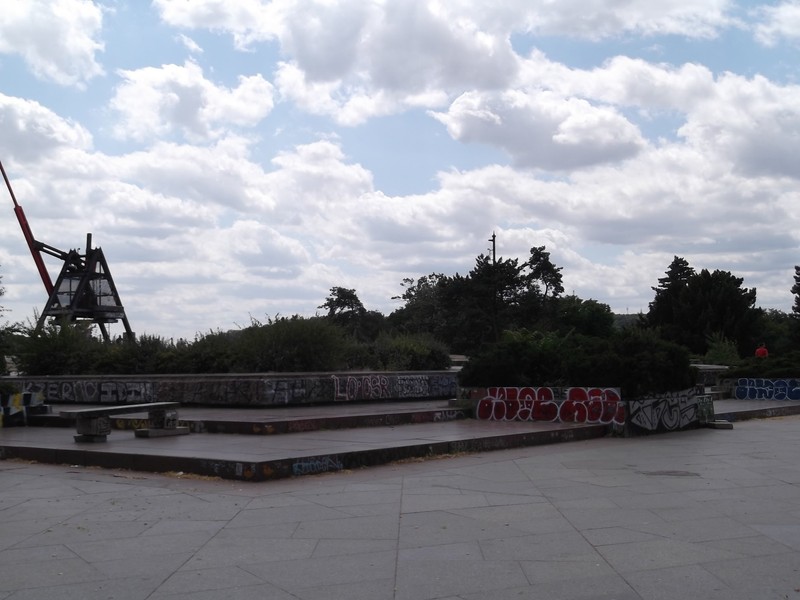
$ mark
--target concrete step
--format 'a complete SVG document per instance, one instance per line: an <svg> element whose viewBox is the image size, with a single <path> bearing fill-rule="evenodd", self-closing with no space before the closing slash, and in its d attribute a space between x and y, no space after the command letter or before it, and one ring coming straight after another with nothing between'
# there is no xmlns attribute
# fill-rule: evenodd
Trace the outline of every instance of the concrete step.
<svg viewBox="0 0 800 600"><path fill-rule="evenodd" d="M181 407L181 418L207 434L217 427L220 433L156 438L136 438L132 431L114 430L103 444L80 444L73 441L74 427L13 427L0 429L0 459L20 459L59 464L70 464L208 476L247 481L257 481L351 469L405 460L590 439L607 435L610 426L539 422L535 421L513 422L481 421L460 416L456 408L445 400L432 405L420 401L409 403L379 403L297 407L274 409L222 409ZM800 414L800 403L725 400L715 403L715 419L729 422L743 419ZM132 427L135 423L125 421L123 428ZM284 432L292 435L263 435Z"/></svg>
<svg viewBox="0 0 800 600"><path fill-rule="evenodd" d="M355 403L346 405L327 405L271 408L229 408L181 407L179 411L179 425L189 428L192 433L218 433L248 435L272 435L327 430L379 427L456 421L472 417L472 410L457 407L454 400L436 400L431 401ZM60 405L52 407L53 414L36 416L28 421L29 426L54 427L74 427L74 419L58 416L59 411L71 409L76 406ZM135 430L146 426L146 415L112 415L111 425L114 430ZM89 404L80 407L90 408Z"/></svg>
<svg viewBox="0 0 800 600"><path fill-rule="evenodd" d="M607 425L585 425L527 422L494 422L463 419L446 422L299 432L288 435L263 436L228 434L174 436L161 438L137 438L130 431L112 431L105 443L83 444L73 441L73 430L62 428L20 427L0 430L0 457L60 464L69 464L214 477L255 482L289 477L355 469L399 461L582 440L606 436L609 430Z"/></svg>

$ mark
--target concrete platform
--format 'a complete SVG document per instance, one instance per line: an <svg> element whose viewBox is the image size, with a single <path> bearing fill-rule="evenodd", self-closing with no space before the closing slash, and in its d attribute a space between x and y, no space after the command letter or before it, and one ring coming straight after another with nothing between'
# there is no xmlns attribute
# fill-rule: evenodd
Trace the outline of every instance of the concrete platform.
<svg viewBox="0 0 800 600"><path fill-rule="evenodd" d="M668 600L687 598L709 600L798 600L800 590L800 415L737 422L733 431L698 430L626 439L608 437L580 442L459 455L445 460L408 461L349 472L260 483L0 460L0 598L7 600L520 600ZM266 444L286 436L247 436Z"/></svg>
<svg viewBox="0 0 800 600"><path fill-rule="evenodd" d="M25 459L49 463L96 466L155 472L177 472L248 481L262 481L295 476L356 469L400 460L479 452L603 437L609 433L608 426L531 422L491 422L466 419L465 414L445 401L430 402L386 403L267 409L181 408L181 423L198 432L191 435L156 439L136 438L131 430L142 425L136 417L121 417L115 421L123 430L111 432L106 443L89 445L74 443L72 428L33 427L0 429L0 457ZM716 419L728 421L800 413L800 403L757 401L724 400L715 402Z"/></svg>
<svg viewBox="0 0 800 600"><path fill-rule="evenodd" d="M155 472L184 472L230 479L256 481L358 468L405 459L543 444L605 436L607 432L606 426L557 425L542 423L497 423L471 420L351 429L322 430L284 435L197 434L159 439L136 439L131 431L114 431L103 444L84 445L73 442L73 430L66 428L9 428L0 430L0 454L5 458L19 458L43 462L103 466Z"/></svg>

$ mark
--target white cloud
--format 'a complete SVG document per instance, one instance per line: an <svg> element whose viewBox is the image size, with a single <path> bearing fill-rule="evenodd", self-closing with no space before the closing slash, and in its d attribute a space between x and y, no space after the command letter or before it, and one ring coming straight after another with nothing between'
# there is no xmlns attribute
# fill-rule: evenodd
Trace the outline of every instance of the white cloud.
<svg viewBox="0 0 800 600"><path fill-rule="evenodd" d="M113 23L114 55L120 79L111 91L99 83L57 99L44 86L0 98L0 159L10 157L15 185L38 237L59 247L81 246L87 229L106 253L135 330L174 335L247 322L247 315L312 314L334 284L355 288L367 306L388 313L403 278L438 272L467 272L496 230L499 255L526 257L531 246L544 244L564 273L567 290L611 303L617 311L646 309L653 285L677 253L699 267L730 269L747 275L747 286L759 285L759 298L781 303L781 279L796 259L800 203L794 159L800 137L799 88L733 72L720 74L701 53L730 49L714 37L733 25L730 2L571 0L445 1L355 0L195 1L155 0L162 42L142 53L122 19ZM41 288L15 222L0 222L3 282L17 319L23 298L41 298ZM663 42L665 63L648 63L646 46ZM387 171L417 193L389 192ZM544 35L560 63L534 48ZM114 130L122 141L106 139L108 114L119 119ZM226 36L203 35L202 30L231 34L240 53L230 53ZM589 52L627 52L603 62ZM145 23L153 16L145 9L128 9ZM187 50L195 57L183 65L171 64ZM496 147L512 158L498 165ZM86 28L88 39L98 39L99 29ZM679 44L686 37L703 38L701 43ZM534 47L519 57L513 47Z"/></svg>
<svg viewBox="0 0 800 600"><path fill-rule="evenodd" d="M712 38L722 29L730 26L736 22L728 13L733 7L731 0L709 0L702 2L694 2L690 0L665 0L658 2L645 2L606 0L561 0L557 3L540 0L531 4L520 0L520 4L528 7L527 18L529 30L547 35L563 35L594 40L626 34L649 35L676 35L694 38Z"/></svg>
<svg viewBox="0 0 800 600"><path fill-rule="evenodd" d="M227 0L195 0L188 2L181 0L153 0L153 4L164 22L176 27L205 29L230 33L233 37L238 48L247 49L249 45L255 42L271 39L276 33L282 6L285 2L265 2L261 0L238 0L234 3Z"/></svg>
<svg viewBox="0 0 800 600"><path fill-rule="evenodd" d="M730 0L714 0L702 3L680 0L653 3L571 0L560 2L517 0L489 7L481 1L437 2L410 0L367 3L357 0L316 0L228 3L215 0L187 3L174 0L159 0L155 3L164 21L184 27L203 28L231 32L240 48L257 41L278 40L285 59L275 80L283 98L297 103L313 114L330 115L340 124L358 125L374 117L401 112L412 106L438 108L466 91L502 90L516 77L521 64L511 47L510 38L513 33L572 36L595 40L620 35L677 35L706 38L738 23L728 14L732 7ZM640 79L641 93L657 98L657 90L647 90L646 79ZM634 67L635 75L648 75L642 65L619 65L615 68ZM649 76L665 75L665 70L652 69Z"/></svg>
<svg viewBox="0 0 800 600"><path fill-rule="evenodd" d="M599 67L591 69L575 69L548 59L539 51L533 51L523 63L519 78L519 86L531 89L549 89L565 96L574 96L625 107L634 107L641 110L671 110L687 112L713 94L715 85L713 73L703 65L687 63L677 67L669 64L653 64L641 59L624 56L615 56Z"/></svg>
<svg viewBox="0 0 800 600"><path fill-rule="evenodd" d="M180 43L192 54L202 54L203 50L201 46L195 42L192 38L183 34L179 34L177 38Z"/></svg>
<svg viewBox="0 0 800 600"><path fill-rule="evenodd" d="M238 86L234 88L217 86L204 77L202 69L195 62L189 61L182 65L164 65L160 68L148 67L136 70L123 70L118 73L124 80L116 89L110 105L121 117L114 131L119 138L143 141L178 133L190 140L198 142L219 137L224 134L226 126L252 126L262 120L273 109L273 86L260 75L240 76Z"/></svg>
<svg viewBox="0 0 800 600"><path fill-rule="evenodd" d="M492 144L502 148L510 154L515 164L525 167L557 171L585 167L604 162L616 162L634 156L645 144L637 128L611 107L593 105L582 99L564 98L548 91L525 93L516 90L497 94L468 93L461 96L450 107L447 113L433 113L436 118L446 125L451 135L460 141Z"/></svg>
<svg viewBox="0 0 800 600"><path fill-rule="evenodd" d="M800 154L800 86L776 84L759 75L751 79L728 73L719 78L713 93L687 115L687 123L678 131L689 143L730 162L733 168L745 174L757 176L771 175L795 178L799 178L795 157Z"/></svg>
<svg viewBox="0 0 800 600"><path fill-rule="evenodd" d="M11 158L23 161L34 161L61 147L70 147L88 149L92 147L92 137L89 131L77 123L61 117L34 101L4 95L0 92L0 151L4 159Z"/></svg>
<svg viewBox="0 0 800 600"><path fill-rule="evenodd" d="M483 31L467 10L454 16L438 5L414 0L403 2L367 3L359 1L329 2L306 0L289 8L286 3L246 4L250 20L240 19L241 11L233 8L223 16L217 13L224 10L219 3L193 3L193 9L162 0L158 4L165 20L185 26L206 26L210 14L215 14L220 28L231 31L238 39L279 39L282 51L291 58L283 62L275 80L283 98L297 102L312 113L331 115L341 124L361 124L369 118L406 110L410 106L441 106L448 95L465 87L502 88L516 73L517 61L505 32ZM264 28L260 36L254 31L260 24ZM243 32L245 22L251 29L250 33Z"/></svg>
<svg viewBox="0 0 800 600"><path fill-rule="evenodd" d="M762 6L753 11L756 17L762 21L755 26L754 31L756 40L767 46L773 46L783 39L794 41L800 40L800 0L789 0L772 5Z"/></svg>
<svg viewBox="0 0 800 600"><path fill-rule="evenodd" d="M80 87L93 78L103 74L103 69L97 60L97 53L103 51L104 45L99 39L102 26L102 8L90 0L27 0L5 2L0 13L0 53L19 54L38 78L52 81L62 85L74 85Z"/></svg>

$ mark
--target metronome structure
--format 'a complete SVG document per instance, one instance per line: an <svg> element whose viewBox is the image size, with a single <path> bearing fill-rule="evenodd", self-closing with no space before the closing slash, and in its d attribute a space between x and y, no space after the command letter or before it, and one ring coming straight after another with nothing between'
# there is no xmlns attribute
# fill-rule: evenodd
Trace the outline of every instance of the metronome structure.
<svg viewBox="0 0 800 600"><path fill-rule="evenodd" d="M131 341L134 337L107 263L101 248L92 248L92 234L87 234L85 254L74 250L64 251L35 240L22 208L17 201L1 161L0 169L14 204L14 210L39 273L48 295L48 300L38 320L35 333L39 334L48 317L57 323L82 321L91 321L98 326L105 341L111 341L106 324L121 321L125 330L125 337ZM54 285L42 257L42 253L61 259L64 263Z"/></svg>

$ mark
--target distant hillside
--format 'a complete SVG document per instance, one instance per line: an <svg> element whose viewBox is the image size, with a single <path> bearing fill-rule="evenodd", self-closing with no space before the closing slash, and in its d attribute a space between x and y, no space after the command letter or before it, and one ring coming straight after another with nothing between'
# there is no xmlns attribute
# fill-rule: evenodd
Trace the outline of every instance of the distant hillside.
<svg viewBox="0 0 800 600"><path fill-rule="evenodd" d="M618 314L614 313L614 326L619 329L634 325L638 322L640 315L639 313L633 314Z"/></svg>

